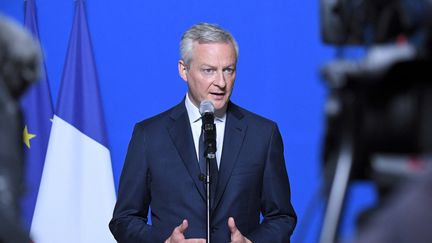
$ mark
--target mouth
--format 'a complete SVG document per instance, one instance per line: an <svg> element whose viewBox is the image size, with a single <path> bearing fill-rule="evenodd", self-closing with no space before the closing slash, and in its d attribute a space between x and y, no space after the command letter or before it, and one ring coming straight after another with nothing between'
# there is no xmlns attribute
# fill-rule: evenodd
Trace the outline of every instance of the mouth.
<svg viewBox="0 0 432 243"><path fill-rule="evenodd" d="M211 95L216 99L220 99L224 98L225 94L224 92L210 92L210 96Z"/></svg>

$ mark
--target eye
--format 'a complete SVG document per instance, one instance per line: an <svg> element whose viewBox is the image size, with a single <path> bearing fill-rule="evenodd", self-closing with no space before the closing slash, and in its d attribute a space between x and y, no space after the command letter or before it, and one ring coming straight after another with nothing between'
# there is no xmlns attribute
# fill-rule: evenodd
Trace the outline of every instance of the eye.
<svg viewBox="0 0 432 243"><path fill-rule="evenodd" d="M202 69L202 72L205 74L212 74L216 71L214 69L210 68L206 68Z"/></svg>
<svg viewBox="0 0 432 243"><path fill-rule="evenodd" d="M234 68L226 68L222 71L224 71L224 73L231 74L233 74L235 70Z"/></svg>

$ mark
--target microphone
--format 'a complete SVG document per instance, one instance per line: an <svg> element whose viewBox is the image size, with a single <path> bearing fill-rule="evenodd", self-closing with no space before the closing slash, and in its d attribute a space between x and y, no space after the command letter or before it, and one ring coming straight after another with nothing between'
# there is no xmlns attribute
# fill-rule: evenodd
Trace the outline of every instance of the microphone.
<svg viewBox="0 0 432 243"><path fill-rule="evenodd" d="M216 148L216 127L214 123L214 107L213 103L209 100L205 100L200 103L200 113L202 117L202 133L203 131L205 154L203 155L207 158L213 159L215 158Z"/></svg>

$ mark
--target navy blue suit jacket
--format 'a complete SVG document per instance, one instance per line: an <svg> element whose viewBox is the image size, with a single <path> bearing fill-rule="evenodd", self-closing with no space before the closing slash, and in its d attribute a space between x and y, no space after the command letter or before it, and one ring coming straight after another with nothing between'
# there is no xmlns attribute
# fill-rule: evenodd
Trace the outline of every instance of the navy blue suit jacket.
<svg viewBox="0 0 432 243"><path fill-rule="evenodd" d="M187 112L183 101L178 105L154 117L136 124L129 146L119 185L118 198L112 219L109 227L119 243L164 242L183 219L187 219L190 225L185 233L185 238L206 238L206 206L204 185L199 177L200 173ZM280 133L275 123L243 109L230 102L227 109L227 116L223 149L221 157L215 200L212 209L211 233L212 242L221 243L230 242L230 232L227 225L228 217L234 217L237 226L242 233L254 243L267 242L288 242L296 223L296 216L290 201L290 188L284 160L283 144ZM151 208L151 225L147 224L149 207ZM260 224L260 212L264 218Z"/></svg>

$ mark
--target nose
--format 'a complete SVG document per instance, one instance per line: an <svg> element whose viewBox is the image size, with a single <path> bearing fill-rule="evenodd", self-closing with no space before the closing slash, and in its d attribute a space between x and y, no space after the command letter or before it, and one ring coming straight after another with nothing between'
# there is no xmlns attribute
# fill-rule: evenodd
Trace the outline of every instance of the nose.
<svg viewBox="0 0 432 243"><path fill-rule="evenodd" d="M226 84L226 78L223 71L219 71L221 72L217 72L217 74L213 83L215 85L222 89L225 88Z"/></svg>

